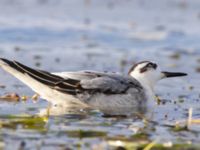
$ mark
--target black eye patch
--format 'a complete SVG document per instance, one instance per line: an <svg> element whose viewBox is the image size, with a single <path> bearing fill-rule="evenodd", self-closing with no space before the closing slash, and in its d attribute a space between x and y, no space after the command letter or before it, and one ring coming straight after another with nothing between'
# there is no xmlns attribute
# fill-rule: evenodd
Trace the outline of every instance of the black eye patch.
<svg viewBox="0 0 200 150"><path fill-rule="evenodd" d="M153 64L153 68L156 69L157 69L157 64Z"/></svg>
<svg viewBox="0 0 200 150"><path fill-rule="evenodd" d="M148 63L148 64L144 66L144 67L140 69L140 73L146 72L149 68L157 69L155 68L157 68L157 64L152 63Z"/></svg>
<svg viewBox="0 0 200 150"><path fill-rule="evenodd" d="M156 69L157 68L157 64L153 63L148 63L147 66L148 68L152 68Z"/></svg>

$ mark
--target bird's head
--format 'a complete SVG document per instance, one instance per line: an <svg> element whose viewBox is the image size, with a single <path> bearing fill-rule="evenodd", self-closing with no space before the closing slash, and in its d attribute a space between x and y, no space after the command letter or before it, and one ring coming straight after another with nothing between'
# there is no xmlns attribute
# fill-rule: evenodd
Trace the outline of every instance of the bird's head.
<svg viewBox="0 0 200 150"><path fill-rule="evenodd" d="M161 71L161 70L157 64L149 61L142 61L144 62L140 62L132 66L130 70L129 71L129 75L138 80L143 86L147 86L153 90L154 87L157 81L161 80L161 79L173 77L185 76L187 75L186 73L176 72L171 72Z"/></svg>

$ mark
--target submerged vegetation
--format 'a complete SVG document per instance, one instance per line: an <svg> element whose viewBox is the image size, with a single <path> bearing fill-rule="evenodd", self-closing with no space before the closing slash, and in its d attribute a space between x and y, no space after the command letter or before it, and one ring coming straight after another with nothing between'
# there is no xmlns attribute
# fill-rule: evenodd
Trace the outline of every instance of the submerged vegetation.
<svg viewBox="0 0 200 150"><path fill-rule="evenodd" d="M10 130L9 133L1 132L0 136L5 135L9 136L13 136L10 131L17 132L17 137L21 137L22 142L33 139L38 139L38 141L42 137L53 135L58 138L62 141L61 139L76 139L71 148L74 147L79 148L95 146L101 149L105 149L109 147L109 149L138 150L191 150L195 150L199 149L200 145L196 144L192 144L192 141L183 142L179 141L163 141L159 138L156 140L152 140L152 138L156 133L156 128L152 129L157 123L149 121L143 119L143 121L137 118L133 120L130 118L125 118L111 117L103 118L96 113L91 116L84 119L77 116L78 115L69 114L69 117L65 116L59 117L50 116L26 115L0 115L0 130L5 131ZM160 125L163 127L167 127L171 132L175 133L179 132L180 134L185 132L189 134L195 131L190 130L192 123L189 124L189 128L186 120L185 122L180 122L173 125ZM92 142L94 138L103 142L97 142L100 144L93 144L89 142L84 144L80 141L86 141L83 139L90 139ZM68 143L61 143L58 141L53 144L53 147L67 147ZM127 124L127 130L125 130L121 127ZM30 135L24 137L20 135L25 133ZM129 135L125 135L124 132L133 133ZM117 125L120 121L122 125ZM35 137L35 134L41 135ZM39 146L45 146L44 144ZM191 117L191 122L193 120ZM141 121L143 122L141 125ZM196 120L193 121L196 122Z"/></svg>

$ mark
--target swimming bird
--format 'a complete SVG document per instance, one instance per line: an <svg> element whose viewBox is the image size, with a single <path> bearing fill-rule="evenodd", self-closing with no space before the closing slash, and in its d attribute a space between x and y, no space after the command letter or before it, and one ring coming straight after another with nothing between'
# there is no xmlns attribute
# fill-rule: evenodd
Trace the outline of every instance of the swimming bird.
<svg viewBox="0 0 200 150"><path fill-rule="evenodd" d="M63 72L56 73L52 73L45 71L37 69L33 69L16 61L11 61L7 59L1 58L0 61L0 66L6 71L14 76L20 80L41 96L42 98L47 100L55 105L60 105L68 107L74 106L83 107L88 107L92 108L97 109L107 114L113 113L114 114L121 114L125 113L130 110L139 110L146 107L147 101L154 99L155 95L154 92L154 87L159 80L166 78L184 76L188 75L186 73L176 72L163 72L156 63L149 61L144 61L134 64L130 69L127 75L122 75L117 73L113 73L92 71Z"/></svg>

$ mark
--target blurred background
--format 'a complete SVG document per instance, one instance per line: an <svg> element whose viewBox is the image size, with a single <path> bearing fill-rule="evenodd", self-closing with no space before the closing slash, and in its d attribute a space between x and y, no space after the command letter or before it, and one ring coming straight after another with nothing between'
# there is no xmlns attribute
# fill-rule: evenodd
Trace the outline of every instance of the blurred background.
<svg viewBox="0 0 200 150"><path fill-rule="evenodd" d="M200 13L199 7L200 3L198 0L193 0L189 1L183 0L154 0L150 1L146 0L62 0L0 0L0 56L18 60L29 65L38 67L52 71L68 70L91 69L124 71L123 65L132 65L134 62L142 60L154 60L160 63L166 60L164 57L171 55L174 57L179 57L177 53L186 53L189 55L199 53ZM165 62L169 64L173 63L173 60ZM160 59L162 56L165 59Z"/></svg>
<svg viewBox="0 0 200 150"><path fill-rule="evenodd" d="M0 57L16 60L29 66L53 72L62 71L93 70L104 71L106 70L119 72L126 74L129 68L136 62L144 60L151 60L157 62L163 70L176 71L181 71L189 74L188 78L173 79L160 82L156 88L156 93L163 98L171 100L166 107L162 106L158 107L155 113L155 120L163 121L163 114L168 114L167 121L172 122L178 119L186 119L188 108L194 107L194 117L199 118L199 98L200 46L200 0L134 0L0 0ZM30 114L36 114L38 110L47 106L47 102L42 100L35 104L35 103L28 99L25 103L16 103L0 102L0 108L1 120L7 116L25 113ZM20 95L26 95L30 96L34 94L30 89L25 86L19 81L0 69L0 94L14 92ZM30 134L28 139L23 135L21 130L17 130L14 135L10 132L9 127L4 127L0 136L5 135L3 141L8 144L8 149L12 149L13 144L19 146L21 141L15 139L19 137L27 142L34 149L34 141L30 139L35 137L35 133ZM62 119L55 123L54 119L48 126L47 136L51 136L52 129L56 131L67 124L74 129L85 129L82 125L87 122L77 122L73 120L63 123ZM96 119L90 117L88 122L96 123L97 128L111 135L118 135L119 128L111 123L112 129L100 127L98 123L106 122L109 120L99 119L97 114ZM175 140L181 137L171 133L164 127L158 127L163 129L157 131L156 135L151 136L151 139L163 138L166 140ZM124 121L117 123L124 129L121 133L125 136L129 136L131 131L123 128L132 123ZM184 140L191 140L199 143L198 135L185 135ZM64 142L72 140L65 136L57 139L57 145L50 148L54 149L64 138ZM88 142L92 145L103 142L98 138L93 141ZM39 136L35 138L41 142L44 137L40 133L36 131ZM47 143L50 143L56 139L47 137ZM179 99L184 100L183 104L175 104L174 101L179 102ZM24 129L23 133L30 132ZM162 137L164 132L167 137Z"/></svg>
<svg viewBox="0 0 200 150"><path fill-rule="evenodd" d="M32 67L47 70L52 72L63 71L90 70L106 71L104 70L119 72L126 74L129 68L136 62L143 60L149 60L157 62L165 70L189 72L193 80L187 81L191 84L196 83L200 69L200 12L199 8L200 4L199 0L192 0L188 1L184 0L123 0L32 0L0 0L0 56L6 58L13 59ZM22 88L22 84L5 73L7 79L1 77L0 83L8 85L7 90L16 91L12 84L19 84ZM32 90L20 88L16 90L21 90L25 93L30 94Z"/></svg>

